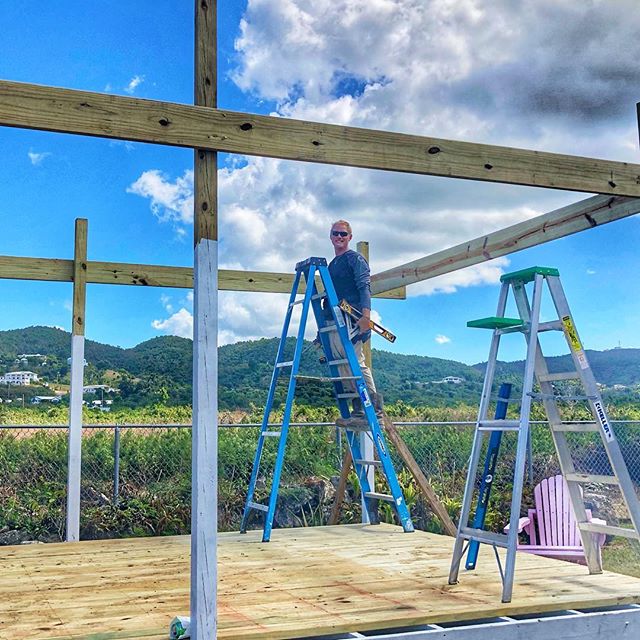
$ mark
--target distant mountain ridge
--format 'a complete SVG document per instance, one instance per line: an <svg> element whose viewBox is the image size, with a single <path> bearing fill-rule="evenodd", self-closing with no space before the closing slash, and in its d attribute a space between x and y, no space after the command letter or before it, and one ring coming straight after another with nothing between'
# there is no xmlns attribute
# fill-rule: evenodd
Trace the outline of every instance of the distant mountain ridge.
<svg viewBox="0 0 640 640"><path fill-rule="evenodd" d="M126 404L165 402L172 404L189 404L191 395L192 361L192 340L173 336L160 336L126 349L88 340L85 344L85 357L88 363L85 378L86 383L102 383L110 372L115 372L120 390L119 399ZM373 364L375 379L388 402L401 400L409 404L451 405L461 402L475 404L479 400L485 363L471 365L427 356L405 355L373 349ZM222 409L246 408L253 404L260 406L264 404L271 377L279 339L271 338L225 345L219 348L219 404ZM38 372L46 379L65 383L68 377L71 338L69 333L57 328L35 326L0 332L0 374L9 369L41 367ZM597 380L609 387L616 385L630 387L640 384L640 349L615 349L608 351L587 351ZM298 398L302 401L317 406L327 406L333 402L329 386L315 381L299 381ZM318 354L308 342L304 350L302 368L307 375L327 375L327 369L318 362ZM498 378L514 379L522 373L524 361L497 363ZM569 370L569 355L549 358L551 372ZM46 367L37 361L15 362L19 354L42 354L47 356ZM285 357L292 357L295 339L289 338ZM441 382L447 376L462 379L458 384ZM279 403L283 401L285 388L281 385L276 396Z"/></svg>

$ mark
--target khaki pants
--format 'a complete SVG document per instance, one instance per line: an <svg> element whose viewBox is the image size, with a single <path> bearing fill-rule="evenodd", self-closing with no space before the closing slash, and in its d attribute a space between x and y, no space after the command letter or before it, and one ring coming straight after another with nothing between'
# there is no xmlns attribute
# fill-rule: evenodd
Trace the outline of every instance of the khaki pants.
<svg viewBox="0 0 640 640"><path fill-rule="evenodd" d="M368 389L369 393L376 393L376 388L371 371L365 362L365 359L362 341L358 341L354 346L356 357L361 369L363 377ZM337 331L331 331L329 334L331 349L336 358L346 358L346 354ZM344 380L343 387L346 392L356 391L355 380ZM348 365L338 365L340 376L353 376Z"/></svg>

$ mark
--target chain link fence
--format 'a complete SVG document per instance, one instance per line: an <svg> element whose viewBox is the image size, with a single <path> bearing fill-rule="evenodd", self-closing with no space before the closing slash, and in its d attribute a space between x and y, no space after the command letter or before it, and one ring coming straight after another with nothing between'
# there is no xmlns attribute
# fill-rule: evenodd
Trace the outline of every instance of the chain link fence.
<svg viewBox="0 0 640 640"><path fill-rule="evenodd" d="M190 521L191 447L191 425L170 425L87 425L83 430L81 497L81 538L88 539L143 535L188 534ZM10 544L33 539L47 541L64 540L67 461L67 426L0 426L0 543ZM347 442L333 424L297 424L290 430L280 490L276 526L307 526L327 524ZM475 422L397 423L399 432L454 520L459 515ZM259 432L259 425L221 425L219 436L219 525L221 530L238 530ZM509 517L516 434L504 434L486 527L500 531ZM532 457L523 499L523 510L533 504L533 485L559 471L552 438L546 423L532 423ZM607 475L610 471L608 460L597 433L569 433L568 438L578 472ZM597 516L614 525L626 524L627 512L615 487L600 485L585 485L585 500ZM441 533L441 527L422 498L408 470L393 451L396 469L416 527ZM640 488L640 421L620 421L613 424L634 483ZM361 514L357 478L351 471L340 522L360 522ZM267 501L276 443L270 441L265 447L256 500ZM389 505L382 505L382 519L394 521ZM378 490L384 490L384 482L379 482Z"/></svg>

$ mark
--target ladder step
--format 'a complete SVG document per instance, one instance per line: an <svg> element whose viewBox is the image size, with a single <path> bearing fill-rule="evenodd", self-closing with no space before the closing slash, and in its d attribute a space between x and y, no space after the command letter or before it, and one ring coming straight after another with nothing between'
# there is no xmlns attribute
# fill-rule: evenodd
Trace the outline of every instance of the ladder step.
<svg viewBox="0 0 640 640"><path fill-rule="evenodd" d="M566 422L564 423L550 425L552 430L558 432L575 432L579 433L590 432L597 432L601 429L597 423L574 423Z"/></svg>
<svg viewBox="0 0 640 640"><path fill-rule="evenodd" d="M467 322L467 327L472 328L478 328L499 329L515 327L523 327L523 322L520 318L495 317L490 317L473 320Z"/></svg>
<svg viewBox="0 0 640 640"><path fill-rule="evenodd" d="M581 530L593 533L602 533L609 535L631 538L636 539L640 539L640 537L634 529L605 525L589 522L581 522L577 524Z"/></svg>
<svg viewBox="0 0 640 640"><path fill-rule="evenodd" d="M322 299L327 297L327 294L325 293L320 293L313 295L311 299L314 300Z"/></svg>
<svg viewBox="0 0 640 640"><path fill-rule="evenodd" d="M506 548L508 544L508 536L504 534L501 534L470 527L463 527L460 532L460 536L465 539L478 541L479 542Z"/></svg>
<svg viewBox="0 0 640 640"><path fill-rule="evenodd" d="M282 368L289 367L293 366L293 361L288 361L284 362L280 362L276 364L276 368Z"/></svg>
<svg viewBox="0 0 640 640"><path fill-rule="evenodd" d="M392 495L384 494L373 492L364 492L364 497L367 498L380 500L394 503L396 501Z"/></svg>
<svg viewBox="0 0 640 640"><path fill-rule="evenodd" d="M261 436L268 437L279 437L283 434L281 432L273 431L266 431L261 433Z"/></svg>
<svg viewBox="0 0 640 640"><path fill-rule="evenodd" d="M525 284L534 280L536 273L545 276L559 276L559 272L556 268L534 266L529 268L506 274L503 274L500 279L502 283L509 282L517 282Z"/></svg>
<svg viewBox="0 0 640 640"><path fill-rule="evenodd" d="M538 328L538 332L555 331L563 331L563 326L561 320L555 320L557 321L552 321L539 323Z"/></svg>
<svg viewBox="0 0 640 640"><path fill-rule="evenodd" d="M579 473L568 473L564 475L566 480L581 483L597 483L613 485L619 485L618 477L606 475L599 475Z"/></svg>
<svg viewBox="0 0 640 640"><path fill-rule="evenodd" d="M295 375L294 377L297 379L313 380L325 382L329 382L345 380L359 380L361 376L337 376L333 377L321 376Z"/></svg>
<svg viewBox="0 0 640 640"><path fill-rule="evenodd" d="M269 507L266 505L254 502L250 502L249 501L248 506L253 509L262 511L267 512Z"/></svg>
<svg viewBox="0 0 640 640"><path fill-rule="evenodd" d="M357 464L376 467L380 468L382 465L381 461L377 460L371 460L357 459L353 461Z"/></svg>
<svg viewBox="0 0 640 640"><path fill-rule="evenodd" d="M349 363L348 359L339 359L335 360L332 360L328 362L328 365L342 365L347 364Z"/></svg>
<svg viewBox="0 0 640 640"><path fill-rule="evenodd" d="M520 427L520 420L509 420L499 419L497 420L481 420L478 424L478 429L481 431L509 431L518 430Z"/></svg>
<svg viewBox="0 0 640 640"><path fill-rule="evenodd" d="M550 374L542 375L538 376L539 382L545 382L566 380L575 379L580 379L580 376L577 371L570 371L570 372L548 373Z"/></svg>
<svg viewBox="0 0 640 640"><path fill-rule="evenodd" d="M336 397L340 399L358 398L360 394L356 393L339 393L341 394L336 394Z"/></svg>
<svg viewBox="0 0 640 640"><path fill-rule="evenodd" d="M562 395L539 393L532 392L528 394L534 399L541 400L549 399L559 401L557 400L572 401L579 401L596 400L599 398L595 395Z"/></svg>
<svg viewBox="0 0 640 640"><path fill-rule="evenodd" d="M323 327L319 329L319 332L322 333L333 331L337 331L337 327L334 323L334 325L331 325Z"/></svg>

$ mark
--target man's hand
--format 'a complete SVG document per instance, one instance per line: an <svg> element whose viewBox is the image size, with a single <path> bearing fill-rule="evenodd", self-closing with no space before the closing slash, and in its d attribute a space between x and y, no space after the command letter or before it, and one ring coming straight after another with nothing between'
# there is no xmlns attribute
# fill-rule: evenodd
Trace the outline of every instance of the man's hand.
<svg viewBox="0 0 640 640"><path fill-rule="evenodd" d="M365 317L364 314L358 321L357 325L361 334L363 334L370 330L370 321L369 317Z"/></svg>

